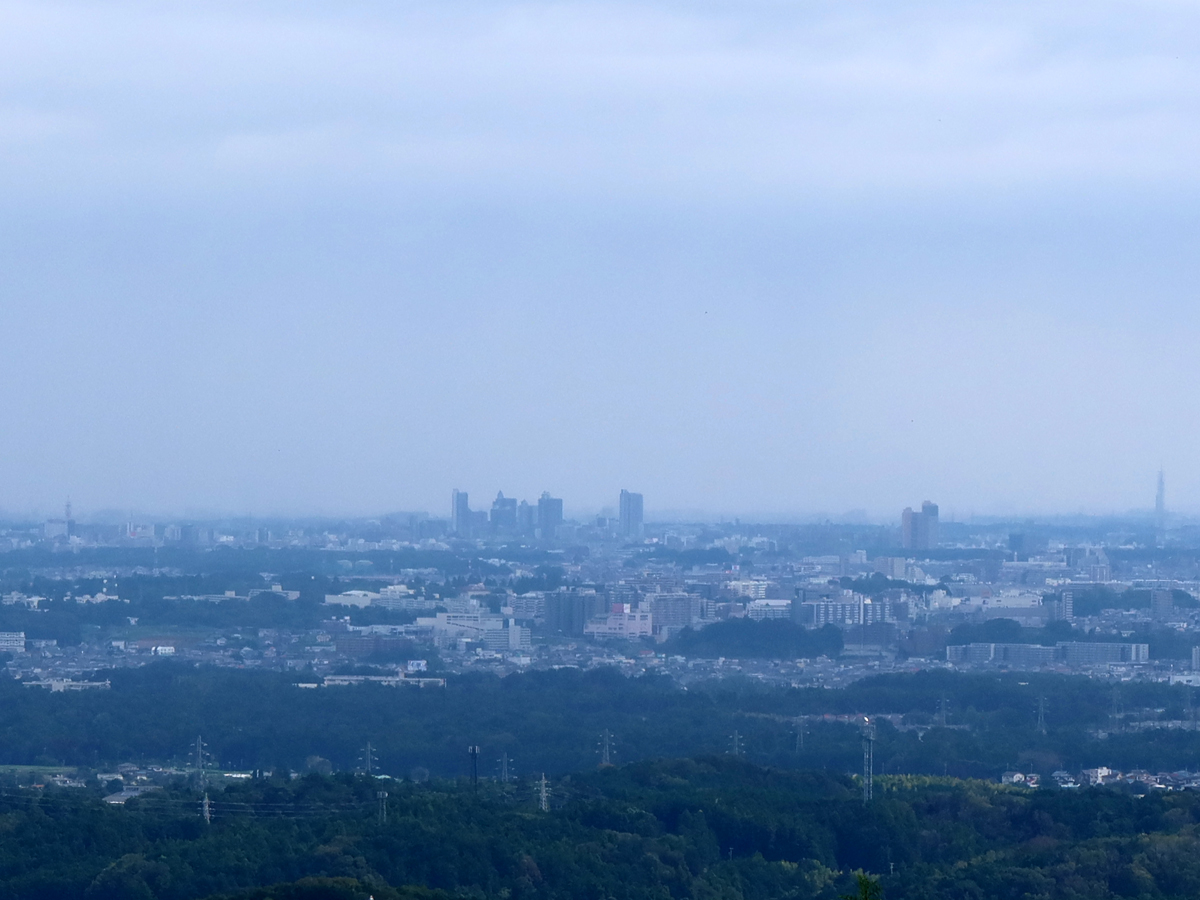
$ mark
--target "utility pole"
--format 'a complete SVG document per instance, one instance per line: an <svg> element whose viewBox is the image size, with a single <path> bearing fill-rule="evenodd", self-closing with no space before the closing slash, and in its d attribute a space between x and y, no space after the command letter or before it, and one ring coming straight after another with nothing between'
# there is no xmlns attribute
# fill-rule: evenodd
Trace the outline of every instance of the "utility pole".
<svg viewBox="0 0 1200 900"><path fill-rule="evenodd" d="M865 718L863 728L863 739L862 743L864 755L863 784L863 799L864 805L873 799L873 747L876 737L874 723Z"/></svg>
<svg viewBox="0 0 1200 900"><path fill-rule="evenodd" d="M389 795L387 791L377 791L378 809L378 821L381 826L386 824L387 820L387 807L386 802Z"/></svg>
<svg viewBox="0 0 1200 900"><path fill-rule="evenodd" d="M1045 712L1046 708L1045 695L1039 697L1038 710L1038 716L1037 727L1039 732L1044 735L1047 733L1045 718Z"/></svg>
<svg viewBox="0 0 1200 900"><path fill-rule="evenodd" d="M605 728L602 734L601 749L601 767L611 766L611 746L612 736L609 730Z"/></svg>
<svg viewBox="0 0 1200 900"><path fill-rule="evenodd" d="M478 756L480 752L480 747L476 745L472 745L467 748L471 761L471 781L473 791L477 791L478 779Z"/></svg>
<svg viewBox="0 0 1200 900"><path fill-rule="evenodd" d="M539 789L539 809L544 812L549 810L549 785L544 773L538 783Z"/></svg>
<svg viewBox="0 0 1200 900"><path fill-rule="evenodd" d="M205 791L201 805L201 815L206 825L211 824L211 806L209 796Z"/></svg>

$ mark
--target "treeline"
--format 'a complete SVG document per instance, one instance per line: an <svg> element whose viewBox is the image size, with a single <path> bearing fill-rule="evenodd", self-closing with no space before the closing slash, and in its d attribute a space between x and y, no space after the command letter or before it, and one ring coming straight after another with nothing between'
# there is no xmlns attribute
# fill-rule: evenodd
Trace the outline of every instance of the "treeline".
<svg viewBox="0 0 1200 900"><path fill-rule="evenodd" d="M858 784L846 777L757 767L736 758L655 761L571 776L549 783L545 811L534 783L408 783L349 776L261 779L209 794L210 822L203 820L202 794L181 784L113 808L82 792L0 789L0 895L14 898L310 900L385 898L396 900L499 897L517 900L669 900L833 900L854 890L856 872L864 872L887 900L1138 898L1193 898L1200 892L1200 795L1192 792L1138 796L1113 790L1033 791L948 779L880 777L871 803L863 803Z"/></svg>
<svg viewBox="0 0 1200 900"><path fill-rule="evenodd" d="M310 757L326 759L336 771L355 768L369 740L383 772L402 776L422 768L437 776L455 777L468 772L467 746L481 746L480 772L495 773L500 756L507 753L516 772L561 774L589 769L598 763L600 734L611 732L617 761L729 752L736 731L739 749L752 761L779 767L856 771L862 766L859 732L855 722L826 720L824 715L892 714L899 724L880 722L875 762L879 772L994 777L1012 767L1043 772L1100 765L1170 771L1195 765L1200 755L1200 732L1181 729L1135 734L1126 724L1137 718L1188 719L1195 689L1152 683L1112 686L1084 678L1023 673L1002 675L929 672L868 678L839 690L779 687L737 676L682 688L665 676L626 678L612 669L533 672L500 678L489 675L451 676L445 689L369 686L299 689L294 682L316 676L161 664L106 672L112 690L55 694L0 678L0 764L83 766L97 771L118 762L184 760L200 734L221 768L304 771ZM1038 729L1038 703L1044 705L1046 732Z"/></svg>
<svg viewBox="0 0 1200 900"><path fill-rule="evenodd" d="M808 629L786 620L765 620L757 621L747 618L737 618L718 622L698 630L684 629L666 645L666 652L692 657L714 659L722 657L737 659L789 659L835 657L842 651L844 643L842 630L835 626L827 625L819 629Z"/></svg>

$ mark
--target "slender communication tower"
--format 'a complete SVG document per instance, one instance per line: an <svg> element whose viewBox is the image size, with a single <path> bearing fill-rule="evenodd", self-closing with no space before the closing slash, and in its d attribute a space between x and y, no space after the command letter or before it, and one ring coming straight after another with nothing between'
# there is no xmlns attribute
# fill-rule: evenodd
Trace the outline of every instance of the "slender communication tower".
<svg viewBox="0 0 1200 900"><path fill-rule="evenodd" d="M539 809L544 812L549 810L549 785L544 773L538 783L539 789Z"/></svg>
<svg viewBox="0 0 1200 900"><path fill-rule="evenodd" d="M736 757L741 756L743 751L742 744L742 737L736 729L731 737L732 750L731 748L732 755Z"/></svg>
<svg viewBox="0 0 1200 900"><path fill-rule="evenodd" d="M804 738L806 730L806 720L803 716L797 719L796 746L795 752L798 754L804 752Z"/></svg>
<svg viewBox="0 0 1200 900"><path fill-rule="evenodd" d="M363 757L363 771L368 776L372 775L376 766L373 748L369 740L365 746Z"/></svg>
<svg viewBox="0 0 1200 900"><path fill-rule="evenodd" d="M1165 481L1164 472L1161 467L1158 474L1155 507L1156 526L1160 534L1165 530L1166 517L1165 500Z"/></svg>
<svg viewBox="0 0 1200 900"><path fill-rule="evenodd" d="M471 761L471 781L473 791L477 791L478 781L478 758L480 751L480 747L476 745L472 745L468 747L468 751Z"/></svg>
<svg viewBox="0 0 1200 900"><path fill-rule="evenodd" d="M1047 733L1045 718L1046 704L1044 695L1039 698L1037 727L1039 732L1044 735Z"/></svg>
<svg viewBox="0 0 1200 900"><path fill-rule="evenodd" d="M944 693L939 700L939 705L938 722L941 727L946 727L947 723L948 699Z"/></svg>
<svg viewBox="0 0 1200 900"><path fill-rule="evenodd" d="M500 769L500 779L501 783L508 783L510 780L510 776L509 765L510 761L507 752L503 752L499 761Z"/></svg>
<svg viewBox="0 0 1200 900"><path fill-rule="evenodd" d="M864 719L862 744L864 753L863 786L863 804L870 802L873 798L873 747L876 737L874 724L868 719Z"/></svg>

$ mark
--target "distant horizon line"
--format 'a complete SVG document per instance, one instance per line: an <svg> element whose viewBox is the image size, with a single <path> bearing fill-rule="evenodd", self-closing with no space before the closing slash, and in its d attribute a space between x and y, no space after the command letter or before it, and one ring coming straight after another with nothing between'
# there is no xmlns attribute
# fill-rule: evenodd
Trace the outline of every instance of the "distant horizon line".
<svg viewBox="0 0 1200 900"><path fill-rule="evenodd" d="M131 510L127 513L109 506L72 515L72 521L82 524L151 523L288 522L367 522L415 516L428 520L450 521L451 516L418 509L398 509L381 512L328 512L317 509L306 512L281 512L259 513L205 510L174 512ZM887 515L858 509L836 514L825 512L716 512L692 508L666 508L657 511L649 510L643 515L646 524L677 525L822 525L877 527L899 527L902 510ZM1070 521L1136 521L1153 524L1159 513L1152 507L1120 511L1024 512L975 512L940 519L941 526L1003 524L1016 524L1023 520L1031 524L1064 524ZM49 513L43 510L14 511L0 507L0 523L15 526L64 520L65 508ZM586 524L602 515L610 519L617 519L615 506L566 510L566 520ZM1200 512L1167 511L1168 520L1175 527L1200 522Z"/></svg>

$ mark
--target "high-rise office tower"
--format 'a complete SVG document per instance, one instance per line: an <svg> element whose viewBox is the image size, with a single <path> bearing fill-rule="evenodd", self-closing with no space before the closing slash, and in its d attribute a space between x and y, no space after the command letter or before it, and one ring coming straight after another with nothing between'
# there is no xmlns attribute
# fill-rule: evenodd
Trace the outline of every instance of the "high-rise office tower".
<svg viewBox="0 0 1200 900"><path fill-rule="evenodd" d="M619 533L626 537L641 537L643 529L643 495L639 493L633 493L623 489L620 493L619 508Z"/></svg>
<svg viewBox="0 0 1200 900"><path fill-rule="evenodd" d="M467 492L455 489L452 493L451 526L452 532L460 536L469 536L471 529L471 512L469 506Z"/></svg>
<svg viewBox="0 0 1200 900"><path fill-rule="evenodd" d="M548 492L543 492L538 502L538 524L539 536L544 540L552 540L557 537L558 529L563 523L563 501L558 498L552 498Z"/></svg>
<svg viewBox="0 0 1200 900"><path fill-rule="evenodd" d="M517 502L515 498L505 498L502 492L498 492L497 496L492 505L490 517L491 530L495 532L512 533L517 529Z"/></svg>
<svg viewBox="0 0 1200 900"><path fill-rule="evenodd" d="M520 535L530 537L534 536L537 526L537 516L538 508L522 500L517 508L516 516L517 518L517 530Z"/></svg>
<svg viewBox="0 0 1200 900"><path fill-rule="evenodd" d="M939 510L937 505L925 500L920 511L916 512L909 507L902 512L902 546L907 549L933 549L939 544Z"/></svg>

